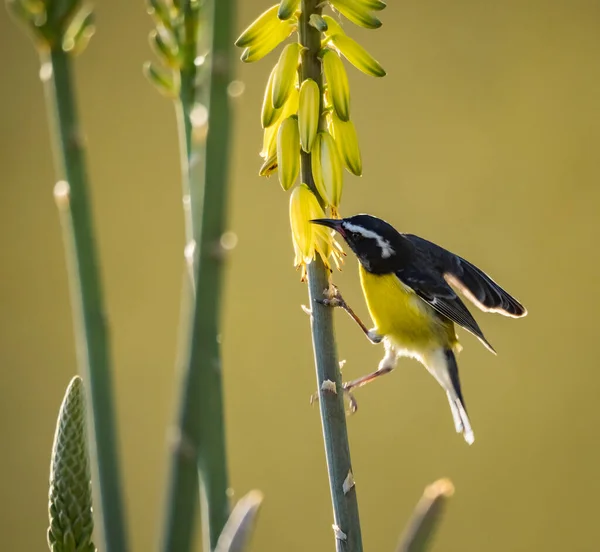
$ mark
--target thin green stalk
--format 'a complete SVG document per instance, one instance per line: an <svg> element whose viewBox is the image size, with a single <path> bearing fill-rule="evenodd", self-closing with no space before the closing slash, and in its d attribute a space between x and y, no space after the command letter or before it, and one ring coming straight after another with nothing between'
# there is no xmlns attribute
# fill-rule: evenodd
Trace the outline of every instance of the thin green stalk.
<svg viewBox="0 0 600 552"><path fill-rule="evenodd" d="M182 8L185 14L186 24L185 40L181 47L182 55L182 64L180 72L180 88L179 99L176 103L177 116L179 131L179 141L181 156L182 188L186 244L192 243L194 236L194 215L198 215L193 210L193 206L191 202L191 173L192 157L194 153L204 158L204 148L193 150L192 135L193 127L191 119L191 115L195 105L197 92L197 87L196 83L197 71L195 60L197 56L197 49L198 10L193 8L189 2ZM194 274L192 269L189 274Z"/></svg>
<svg viewBox="0 0 600 552"><path fill-rule="evenodd" d="M196 147L188 140L188 169L189 173L192 154L199 154L205 147L203 171L194 172L189 187L193 237L196 261L193 266L194 303L188 328L188 336L178 426L180 439L173 461L170 485L166 532L163 547L164 552L191 550L196 506L198 471L200 476L205 550L214 550L221 532L229 516L228 481L225 442L220 348L219 343L220 299L222 267L220 240L225 224L225 206L227 194L227 173L230 115L227 88L230 80L229 69L233 6L233 0L214 0L212 7L212 44L210 50L210 83L207 101L209 112L208 120L210 127L205 143ZM182 101L181 114L185 118L183 127L191 130L190 114L192 109ZM186 98L193 102L196 92ZM194 80L190 80L189 85L195 87ZM182 79L182 100L184 83Z"/></svg>
<svg viewBox="0 0 600 552"><path fill-rule="evenodd" d="M178 435L173 454L167 504L163 550L167 551L176 550L187 551L193 548L194 527L199 498L199 483L196 452L191 444L191 422L188 417L189 403L194 402L196 395L194 375L188 371L183 375L178 426ZM198 14L189 1L182 8L188 23L181 48L182 64L180 71L180 88L179 97L175 104L178 124L181 162L182 198L186 246L194 244L193 217L191 199L192 130L191 114L196 100L196 64ZM189 277L184 278L182 291L181 322L180 326L183 334L189 322L190 305L194 291L193 248L191 257L188 261ZM189 347L187 335L180 343L184 350Z"/></svg>
<svg viewBox="0 0 600 552"><path fill-rule="evenodd" d="M57 170L60 178L67 179L56 184L55 195L62 215L69 271L77 352L79 367L87 388L92 409L92 465L97 471L103 534L106 550L110 552L123 552L127 550L126 533L121 493L122 485L118 462L108 334L105 316L89 196L89 190L82 136L79 126L70 68L70 59L58 44L42 57L42 77L45 82L48 107L54 129Z"/></svg>
<svg viewBox="0 0 600 552"><path fill-rule="evenodd" d="M327 270L319 257L308 266L308 280L310 303L312 310L311 323L320 409L335 524L336 550L340 552L362 552L362 541L356 490L353 483L352 470L343 396L341 392L336 394L323 390L323 382L328 380L336 383L336 388L342 390L342 385L333 326L333 310L318 303L329 284ZM302 0L302 13L299 30L301 44L307 48L302 57L302 79L313 78L322 90L321 64L317 56L321 46L321 34L309 24L309 19L312 14L320 14L319 0ZM310 154L302 152L301 165L302 181L311 187L318 197L311 170Z"/></svg>

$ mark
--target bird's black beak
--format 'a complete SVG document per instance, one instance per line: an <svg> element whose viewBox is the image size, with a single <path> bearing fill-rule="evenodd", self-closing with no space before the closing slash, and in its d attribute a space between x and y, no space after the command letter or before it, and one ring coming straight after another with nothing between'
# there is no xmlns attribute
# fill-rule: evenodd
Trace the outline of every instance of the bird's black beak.
<svg viewBox="0 0 600 552"><path fill-rule="evenodd" d="M338 232L343 236L344 232L343 233L342 220L340 219L328 219L324 218L322 219L316 219L310 220L310 222L316 224L328 227Z"/></svg>

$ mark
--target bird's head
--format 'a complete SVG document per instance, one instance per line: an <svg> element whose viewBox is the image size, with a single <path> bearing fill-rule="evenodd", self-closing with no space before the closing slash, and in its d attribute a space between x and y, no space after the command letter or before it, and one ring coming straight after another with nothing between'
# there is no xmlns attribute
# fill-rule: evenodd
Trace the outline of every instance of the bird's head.
<svg viewBox="0 0 600 552"><path fill-rule="evenodd" d="M334 229L341 235L366 269L372 272L387 272L390 266L395 264L395 257L402 252L398 251L402 246L402 236L388 223L371 215L361 214L347 218L341 219L315 219L310 222Z"/></svg>

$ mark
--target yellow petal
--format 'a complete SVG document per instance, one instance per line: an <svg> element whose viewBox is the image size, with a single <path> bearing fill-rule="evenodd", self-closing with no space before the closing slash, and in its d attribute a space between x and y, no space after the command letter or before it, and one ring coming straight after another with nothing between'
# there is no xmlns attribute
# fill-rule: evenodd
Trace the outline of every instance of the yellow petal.
<svg viewBox="0 0 600 552"><path fill-rule="evenodd" d="M302 268L302 280L306 274L306 266L315 258L316 254L320 255L326 267L330 269L330 257L339 269L342 259L343 251L340 245L334 240L332 231L325 227L311 224L309 220L323 218L325 214L317 198L307 185L303 183L292 191L290 199L290 220L295 257L294 263L297 268Z"/></svg>

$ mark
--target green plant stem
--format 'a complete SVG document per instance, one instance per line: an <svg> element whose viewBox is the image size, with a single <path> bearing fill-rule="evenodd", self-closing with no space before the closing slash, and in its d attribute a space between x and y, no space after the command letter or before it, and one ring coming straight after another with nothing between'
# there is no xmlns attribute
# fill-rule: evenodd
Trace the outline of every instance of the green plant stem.
<svg viewBox="0 0 600 552"><path fill-rule="evenodd" d="M49 111L54 132L57 169L60 178L65 178L66 182L57 183L56 196L63 222L73 309L74 327L79 368L88 390L92 410L91 437L91 451L92 465L98 478L103 535L106 550L110 552L123 552L127 550L125 522L121 494L122 486L118 463L108 332L105 317L89 195L89 190L82 136L79 126L68 55L57 46L42 56L42 77L45 83Z"/></svg>
<svg viewBox="0 0 600 552"><path fill-rule="evenodd" d="M362 541L356 490L354 485L344 493L344 482L352 470L340 373L333 326L333 309L324 306L317 302L329 286L328 273L321 260L319 257L308 266L308 280L310 303L312 311L311 322L320 409L335 524L343 532L336 535L336 551L341 552L362 552ZM321 46L321 34L309 24L310 15L321 11L317 6L320 0L302 0L302 13L299 30L301 43L308 49L303 52L302 63L302 79L313 78L322 90L321 64L317 56ZM308 184L318 197L312 176L310 154L302 152L301 167L302 182ZM335 382L338 394L323 390L322 386L326 379Z"/></svg>
<svg viewBox="0 0 600 552"><path fill-rule="evenodd" d="M196 148L188 138L188 171L192 174L192 154L197 155L205 146L203 171L194 172L189 185L193 240L195 244L196 260L193 264L194 303L189 322L178 427L179 445L174 452L170 485L167 523L163 551L191 551L199 473L202 504L203 531L206 551L215 549L219 536L229 516L228 481L225 442L221 362L219 341L220 299L223 251L219 243L225 223L230 115L228 93L233 5L233 0L214 0L212 4L212 33L210 83L207 101L210 127L205 143ZM183 116L189 119L192 108L188 105L182 105ZM187 101L194 101L195 94L186 94ZM187 121L184 127L191 130L191 122ZM196 87L193 79L185 85ZM184 97L182 80L182 104Z"/></svg>
<svg viewBox="0 0 600 552"><path fill-rule="evenodd" d="M197 88L196 83L197 69L195 63L197 52L197 32L191 31L185 33L185 42L182 48L182 66L180 72L180 90L179 99L176 103L181 159L182 189L186 245L194 240L194 233L193 223L195 214L192 210L191 195L191 176L192 154L201 155L202 159L196 161L201 163L204 159L204 148L198 148L193 152L192 135L193 128L191 118L191 114L195 105ZM186 21L190 28L197 28L198 22L198 14L194 12L188 2L186 6Z"/></svg>
<svg viewBox="0 0 600 552"><path fill-rule="evenodd" d="M195 450L187 444L185 431L189 431L191 421L187 418L189 409L188 403L196 399L194 375L187 370L183 374L178 427L173 453L166 511L166 517L162 549L166 551L175 550L188 551L193 549L194 526L199 499L199 482ZM181 162L182 199L186 246L194 243L193 220L191 192L192 130L191 114L196 102L196 73L197 33L194 29L191 33L186 32L182 52L182 66L180 72L180 90L179 99L175 102L179 134L179 145ZM186 259L188 267L188 273L184 279L182 289L181 320L180 326L183 335L189 322L191 304L195 288L193 263L194 254L190 259ZM188 1L184 7L186 20L192 29L197 26L197 14L192 9ZM181 341L182 351L189 347L187 334ZM201 150L197 154L204 155Z"/></svg>

